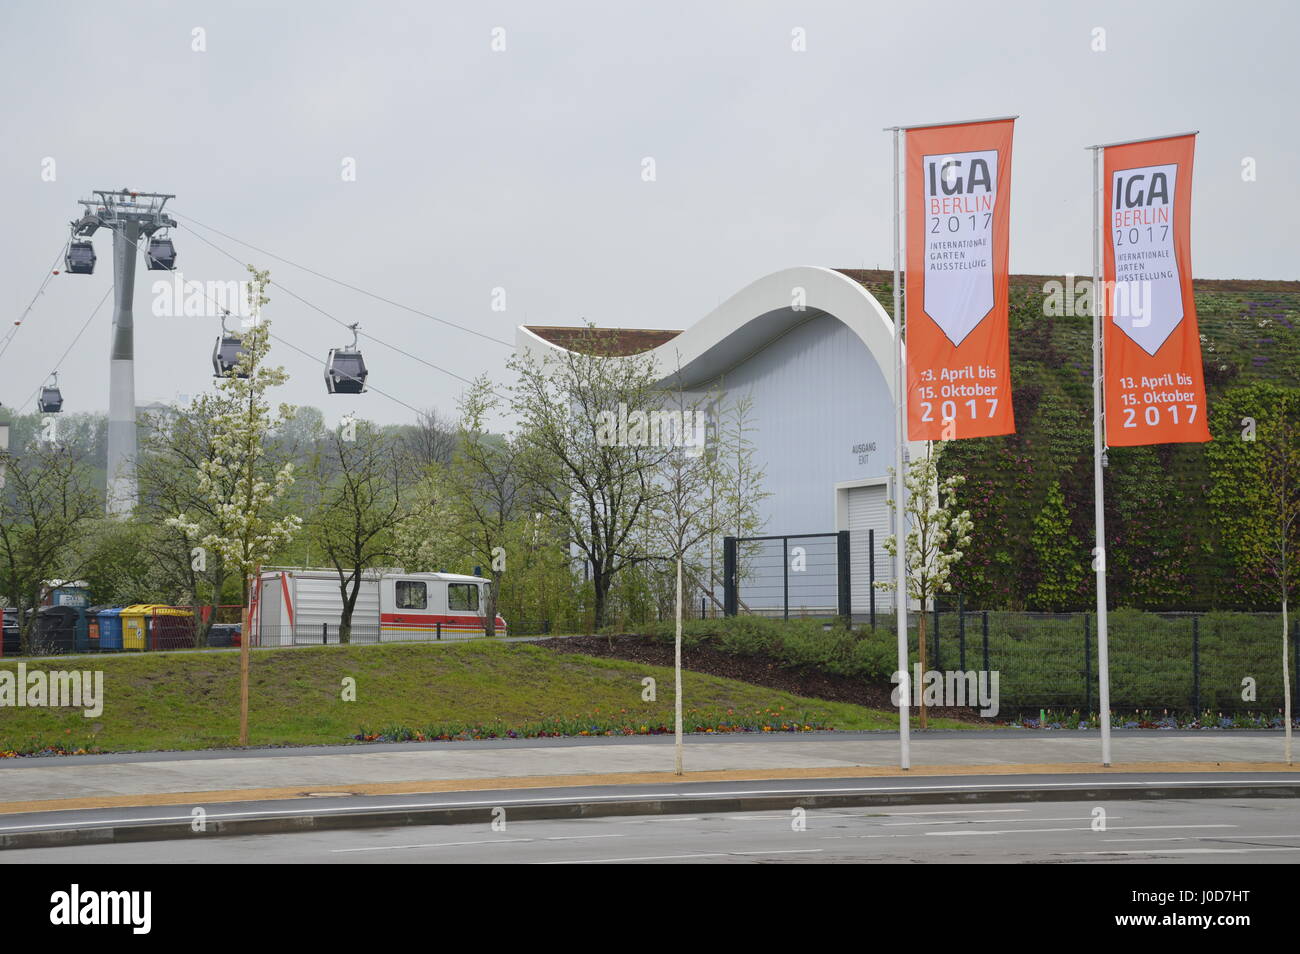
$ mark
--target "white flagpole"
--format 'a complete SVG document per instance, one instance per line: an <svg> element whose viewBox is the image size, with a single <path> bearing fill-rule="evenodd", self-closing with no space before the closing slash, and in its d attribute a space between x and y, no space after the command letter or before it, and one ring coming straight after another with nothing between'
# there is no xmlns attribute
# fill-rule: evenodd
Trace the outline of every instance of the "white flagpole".
<svg viewBox="0 0 1300 954"><path fill-rule="evenodd" d="M1111 147L1196 135L1196 130L1173 135L1131 140L1087 147L1093 152L1093 294L1092 298L1094 375L1094 476L1096 539L1095 561L1096 565L1098 645L1099 716L1101 723L1102 763L1104 767L1111 767L1111 719L1109 675L1104 516L1103 453L1105 439L1103 390L1104 384L1103 321L1108 298L1101 286L1101 265L1103 253L1102 227L1105 216L1106 195L1102 183L1104 149Z"/></svg>
<svg viewBox="0 0 1300 954"><path fill-rule="evenodd" d="M1093 267L1092 294L1093 340L1094 457L1095 534L1096 546L1094 557L1096 568L1099 705L1103 767L1111 766L1111 728L1109 679L1103 472L1104 422L1103 389L1103 316L1105 295L1101 285L1102 229L1102 157L1105 147L1093 147Z"/></svg>
<svg viewBox="0 0 1300 954"><path fill-rule="evenodd" d="M956 125L966 125L1013 120L1019 117L1013 115L955 122L886 127L893 135L893 174L894 186L893 209L894 270L893 283L893 313L895 333L894 377L897 409L895 459L894 504L896 552L895 557L895 608L898 648L900 743L900 769L910 769L910 699L914 689L909 668L907 616L906 505L905 477L907 420L907 388L904 370L903 340L905 325L901 286L901 241L902 213L900 209L901 185L899 153L901 131Z"/></svg>
<svg viewBox="0 0 1300 954"><path fill-rule="evenodd" d="M679 776L683 775L683 699L681 654L682 646L683 613L682 592L682 555L678 554L676 570L676 615L675 638L675 696L674 703L675 723L674 738L675 760L675 775Z"/></svg>
<svg viewBox="0 0 1300 954"><path fill-rule="evenodd" d="M910 697L912 690L909 667L907 622L905 486L906 390L903 367L903 312L901 304L900 177L899 155L900 131L896 126L893 131L893 239L894 249L893 310L895 337L894 372L896 407L896 429L894 506L896 551L895 568L895 606L899 681L899 767L903 770L910 770Z"/></svg>

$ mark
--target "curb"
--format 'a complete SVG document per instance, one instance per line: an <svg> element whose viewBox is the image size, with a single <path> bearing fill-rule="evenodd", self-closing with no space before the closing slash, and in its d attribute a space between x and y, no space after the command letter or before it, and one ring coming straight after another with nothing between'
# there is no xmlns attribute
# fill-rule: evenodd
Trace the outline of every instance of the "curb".
<svg viewBox="0 0 1300 954"><path fill-rule="evenodd" d="M1014 788L963 792L918 789L893 791L745 796L690 796L669 799L653 796L607 800L511 805L509 819L526 821L639 815L750 812L803 808L812 809L968 803L1104 800L1236 798L1300 798L1300 784L1265 785L1245 781L1237 785L1115 786L1102 782L1094 787L1063 789ZM317 815L305 808L302 814L275 817L208 821L202 833L193 832L190 821L71 827L0 835L0 850L118 844L214 837L432 825L492 824L494 808L474 806L461 808L395 809L374 808Z"/></svg>

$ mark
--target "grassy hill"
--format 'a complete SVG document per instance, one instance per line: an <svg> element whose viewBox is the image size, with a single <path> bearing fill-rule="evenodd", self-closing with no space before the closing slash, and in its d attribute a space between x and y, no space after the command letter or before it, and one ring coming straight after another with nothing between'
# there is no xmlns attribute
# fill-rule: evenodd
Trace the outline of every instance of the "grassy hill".
<svg viewBox="0 0 1300 954"><path fill-rule="evenodd" d="M250 740L253 745L338 744L357 735L424 738L551 734L638 734L672 727L672 671L661 667L576 655L558 655L530 645L479 641L447 646L411 645L300 648L254 652L251 667ZM108 656L29 663L29 669L103 669L104 709L98 718L85 718L80 709L0 708L0 752L26 754L46 749L118 751L192 749L234 745L238 732L238 653L187 653ZM686 672L683 680L688 729L743 724L753 727L791 725L844 729L886 729L897 725L897 715L848 704L805 698L728 679ZM648 675L657 681L657 702L642 702L643 680ZM346 678L355 679L356 702L341 699ZM5 660L0 669L14 670L18 662Z"/></svg>

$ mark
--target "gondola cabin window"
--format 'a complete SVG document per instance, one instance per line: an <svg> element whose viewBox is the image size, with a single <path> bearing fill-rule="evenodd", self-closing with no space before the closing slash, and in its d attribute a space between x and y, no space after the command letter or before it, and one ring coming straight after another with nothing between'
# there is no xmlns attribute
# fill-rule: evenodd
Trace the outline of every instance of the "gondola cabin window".
<svg viewBox="0 0 1300 954"><path fill-rule="evenodd" d="M479 606L479 586L474 584L450 583L448 587L448 605L450 611L477 611Z"/></svg>
<svg viewBox="0 0 1300 954"><path fill-rule="evenodd" d="M419 581L398 580L395 584L395 601L397 609L427 609L427 592L426 583Z"/></svg>

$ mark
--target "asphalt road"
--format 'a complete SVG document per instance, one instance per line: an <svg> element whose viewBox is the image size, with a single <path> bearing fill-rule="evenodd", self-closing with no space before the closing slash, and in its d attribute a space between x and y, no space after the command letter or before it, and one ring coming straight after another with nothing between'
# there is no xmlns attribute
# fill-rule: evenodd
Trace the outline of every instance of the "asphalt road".
<svg viewBox="0 0 1300 954"><path fill-rule="evenodd" d="M699 782L671 785L599 785L545 789L386 795L331 794L314 797L221 804L89 809L0 815L0 834L179 823L181 837L165 840L0 851L0 864L44 863L444 862L455 863L815 861L946 862L1179 861L1300 862L1300 798L1236 797L1242 787L1292 786L1291 773L1206 773L1010 776L974 776ZM188 832L199 808L208 822L287 821L296 816L471 809L470 821L235 836ZM872 806L807 808L804 829L797 830L798 813L784 807L738 812L739 800L842 795L872 798ZM611 816L525 820L524 810L580 803L595 807L606 801L643 803L654 815L628 810ZM1177 791L1207 786L1235 794L1217 798L1177 797ZM1099 786L1134 794L1133 798L1094 795ZM488 814L505 821L505 830L492 828ZM1150 789L1173 794L1151 799Z"/></svg>
<svg viewBox="0 0 1300 954"><path fill-rule="evenodd" d="M183 822L189 824L196 809L202 808L208 821L234 821L374 812L402 812L444 809L503 809L508 813L522 807L620 802L665 803L661 811L674 812L669 803L685 799L729 799L811 795L926 796L939 800L995 799L998 792L1017 792L1017 797L1060 799L1062 792L1092 791L1100 787L1130 791L1142 798L1144 790L1176 791L1190 788L1293 787L1297 780L1292 773L1187 772L1175 773L1104 773L1004 775L901 776L864 778L774 779L759 781L706 781L669 784L598 784L562 787L368 795L333 791L314 793L307 786L304 797L209 803L197 800L167 805L51 810L0 815L0 834ZM5 862L8 851L0 851L0 864Z"/></svg>
<svg viewBox="0 0 1300 954"><path fill-rule="evenodd" d="M798 831L791 811L602 818L510 822L507 814L504 831L485 825L430 826L250 836L0 852L0 863L120 863L187 864L309 863L332 864L457 863L593 864L614 863L1064 863L1294 863L1300 860L1300 803L1293 799L1214 799L1146 801L954 804L877 809L808 810ZM1105 830L1096 830L1098 808L1105 812Z"/></svg>

